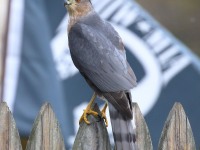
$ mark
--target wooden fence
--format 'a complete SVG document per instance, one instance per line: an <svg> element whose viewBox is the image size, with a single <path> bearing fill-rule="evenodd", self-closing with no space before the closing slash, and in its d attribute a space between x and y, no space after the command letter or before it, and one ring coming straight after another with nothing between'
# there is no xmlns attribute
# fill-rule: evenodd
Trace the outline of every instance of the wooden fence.
<svg viewBox="0 0 200 150"><path fill-rule="evenodd" d="M188 119L181 104L179 103L175 103L169 114L164 126L157 149L162 150L194 150L196 149L193 135L191 127ZM59 124L53 111L49 103L45 103L42 107L34 123L32 131L26 146L26 150L65 150L64 143L60 130ZM96 118L92 116L89 116L90 125L86 125L85 123L81 123L74 143L73 150L111 150L111 148L109 140L108 135L104 122L101 118ZM6 103L0 103L0 150L22 150L21 142L17 128L15 122L11 113L8 108ZM133 109L135 123L136 127L135 131L136 137L136 146L138 150L153 150L151 139L146 123L143 117L137 104L134 104ZM92 109L99 111L99 110L96 104Z"/></svg>

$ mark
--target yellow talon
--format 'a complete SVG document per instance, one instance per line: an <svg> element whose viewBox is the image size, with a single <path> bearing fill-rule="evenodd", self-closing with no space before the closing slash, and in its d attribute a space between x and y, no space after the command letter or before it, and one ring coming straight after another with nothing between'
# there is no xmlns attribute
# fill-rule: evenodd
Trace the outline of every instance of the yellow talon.
<svg viewBox="0 0 200 150"><path fill-rule="evenodd" d="M91 108L92 104L93 104L96 97L97 96L96 93L94 93L88 105L84 111L79 121L79 125L82 121L85 121L86 124L90 124L90 123L87 118L88 115L92 115L96 117L99 116L98 112L93 111ZM107 103L106 103L103 108L101 112L101 117L104 119L106 127L108 127L108 121L106 115L106 109L108 105Z"/></svg>
<svg viewBox="0 0 200 150"><path fill-rule="evenodd" d="M98 113L92 110L91 109L92 104L93 104L96 97L97 96L96 93L94 93L88 105L84 111L79 121L79 125L83 120L84 122L85 120L86 124L90 124L90 123L87 118L87 116L91 114L92 115L96 117L98 116Z"/></svg>
<svg viewBox="0 0 200 150"><path fill-rule="evenodd" d="M84 122L85 120L86 124L90 124L90 123L87 118L87 116L91 114L92 115L96 117L98 116L98 113L92 110L90 109L92 108L88 109L86 107L86 111L85 109L79 121L79 125L83 120Z"/></svg>
<svg viewBox="0 0 200 150"><path fill-rule="evenodd" d="M106 115L106 109L108 105L107 102L106 102L101 112L101 115L105 122L106 127L108 127L108 121Z"/></svg>

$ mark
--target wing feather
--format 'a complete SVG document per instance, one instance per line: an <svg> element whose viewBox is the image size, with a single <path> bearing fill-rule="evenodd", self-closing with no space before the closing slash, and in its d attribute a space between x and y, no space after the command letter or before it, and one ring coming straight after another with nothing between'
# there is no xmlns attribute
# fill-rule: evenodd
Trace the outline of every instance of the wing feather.
<svg viewBox="0 0 200 150"><path fill-rule="evenodd" d="M76 23L71 29L69 33L69 45L72 58L75 65L79 70L83 74L98 88L103 92L113 92L125 90L128 90L132 88L136 85L136 78L134 73L128 63L125 56L123 51L118 49L115 43L100 31L96 28L82 23Z"/></svg>

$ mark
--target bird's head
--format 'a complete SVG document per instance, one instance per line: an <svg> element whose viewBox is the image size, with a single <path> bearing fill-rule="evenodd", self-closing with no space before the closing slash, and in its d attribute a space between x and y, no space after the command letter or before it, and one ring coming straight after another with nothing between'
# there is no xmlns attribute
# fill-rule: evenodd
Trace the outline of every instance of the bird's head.
<svg viewBox="0 0 200 150"><path fill-rule="evenodd" d="M65 4L64 2L65 9L66 7L68 11L70 16L82 16L88 13L93 9L92 6L91 1L89 0L66 0Z"/></svg>

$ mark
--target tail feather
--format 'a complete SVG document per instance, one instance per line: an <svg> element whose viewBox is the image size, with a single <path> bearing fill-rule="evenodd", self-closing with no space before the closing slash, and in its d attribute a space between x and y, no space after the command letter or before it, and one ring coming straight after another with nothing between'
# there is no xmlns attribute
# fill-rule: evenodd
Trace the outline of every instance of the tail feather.
<svg viewBox="0 0 200 150"><path fill-rule="evenodd" d="M115 144L115 150L137 150L136 144L136 139L132 123L132 119L129 118L129 119L121 115L121 113L116 109L111 105L113 104L109 104L109 110L110 114L111 122L113 133Z"/></svg>

